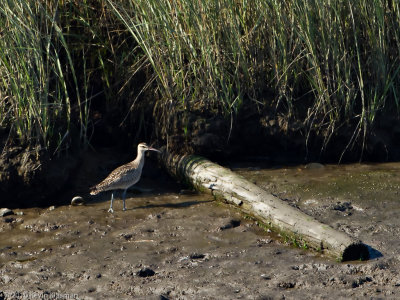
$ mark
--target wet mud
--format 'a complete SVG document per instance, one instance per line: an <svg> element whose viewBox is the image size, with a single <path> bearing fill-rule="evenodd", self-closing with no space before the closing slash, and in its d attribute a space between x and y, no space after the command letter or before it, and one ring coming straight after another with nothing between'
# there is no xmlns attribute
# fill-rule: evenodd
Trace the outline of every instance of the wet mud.
<svg viewBox="0 0 400 300"><path fill-rule="evenodd" d="M12 209L14 213L0 217L0 299L40 299L52 297L56 299L296 299L359 299L398 298L400 293L399 217L400 164L379 165L363 165L331 166L313 165L271 169L248 168L241 165L231 165L232 169L321 221L358 238L377 250L373 259L365 262L336 262L309 250L295 247L283 239L260 228L255 222L232 207L216 202L210 196L190 192L173 183L160 184L160 178L146 176L138 185L143 192L129 191L127 197L127 211L123 212L119 194L114 204L115 214L108 213L110 192L91 198L84 196L85 204L76 206L67 205L45 208Z"/></svg>

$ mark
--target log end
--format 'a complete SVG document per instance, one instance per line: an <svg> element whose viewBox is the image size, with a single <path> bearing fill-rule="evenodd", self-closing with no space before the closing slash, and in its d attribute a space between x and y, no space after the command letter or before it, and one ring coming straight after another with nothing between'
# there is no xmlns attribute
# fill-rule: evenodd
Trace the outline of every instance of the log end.
<svg viewBox="0 0 400 300"><path fill-rule="evenodd" d="M361 242L356 242L347 246L343 253L341 261L350 261L359 260L363 261L368 260L370 256L368 246L364 244Z"/></svg>

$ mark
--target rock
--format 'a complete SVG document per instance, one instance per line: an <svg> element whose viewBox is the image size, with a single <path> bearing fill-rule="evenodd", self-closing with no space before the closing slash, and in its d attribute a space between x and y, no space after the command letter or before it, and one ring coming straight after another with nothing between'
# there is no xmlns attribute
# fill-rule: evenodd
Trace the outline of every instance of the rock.
<svg viewBox="0 0 400 300"><path fill-rule="evenodd" d="M345 202L343 203L339 202L333 206L333 210L337 210L343 212L347 210L349 210L353 208L350 202Z"/></svg>
<svg viewBox="0 0 400 300"><path fill-rule="evenodd" d="M85 203L83 198L80 196L76 196L72 198L71 203L72 206L77 206L84 205L84 203Z"/></svg>
<svg viewBox="0 0 400 300"><path fill-rule="evenodd" d="M13 215L14 213L13 211L7 208L3 208L1 209L0 210L0 216L3 217L9 215Z"/></svg>
<svg viewBox="0 0 400 300"><path fill-rule="evenodd" d="M295 287L295 283L291 282L280 282L276 285L280 288L288 289L293 288Z"/></svg>
<svg viewBox="0 0 400 300"><path fill-rule="evenodd" d="M55 205L51 206L47 209L50 211L51 211L55 210L55 206L53 206Z"/></svg>
<svg viewBox="0 0 400 300"><path fill-rule="evenodd" d="M322 164L318 163L310 163L306 165L305 164L305 169L311 169L313 170L318 169L322 169L326 167Z"/></svg>

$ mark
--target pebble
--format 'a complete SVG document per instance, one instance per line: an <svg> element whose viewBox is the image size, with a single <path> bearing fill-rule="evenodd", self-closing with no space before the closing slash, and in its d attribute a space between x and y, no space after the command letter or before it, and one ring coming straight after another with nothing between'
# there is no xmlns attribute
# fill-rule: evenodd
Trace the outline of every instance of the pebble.
<svg viewBox="0 0 400 300"><path fill-rule="evenodd" d="M51 211L55 210L55 206L53 206L55 205L51 206L47 209L50 211Z"/></svg>
<svg viewBox="0 0 400 300"><path fill-rule="evenodd" d="M80 196L77 196L73 197L71 201L71 205L76 206L84 205L84 203L85 203L83 198Z"/></svg>
<svg viewBox="0 0 400 300"><path fill-rule="evenodd" d="M351 202L347 202L341 203L342 202L338 202L334 205L333 206L333 210L337 210L343 212L347 210L349 210L353 208L351 204Z"/></svg>
<svg viewBox="0 0 400 300"><path fill-rule="evenodd" d="M323 169L326 167L323 164L319 163L307 163L309 164L305 165L305 169L309 169L314 170L319 169Z"/></svg>
<svg viewBox="0 0 400 300"><path fill-rule="evenodd" d="M1 210L0 208L0 216L3 217L8 215L12 215L15 213L10 209L6 208L2 208Z"/></svg>
<svg viewBox="0 0 400 300"><path fill-rule="evenodd" d="M271 277L269 275L265 274L261 274L261 277L266 280L271 280Z"/></svg>

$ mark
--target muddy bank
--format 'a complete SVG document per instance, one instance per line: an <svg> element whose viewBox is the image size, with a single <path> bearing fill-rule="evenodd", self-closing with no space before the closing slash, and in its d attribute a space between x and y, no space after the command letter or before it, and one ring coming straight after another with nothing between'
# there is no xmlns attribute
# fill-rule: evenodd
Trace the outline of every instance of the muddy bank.
<svg viewBox="0 0 400 300"><path fill-rule="evenodd" d="M216 112L206 111L177 112L164 124L149 122L146 130L136 121L125 121L121 127L121 118L126 117L126 111L110 114L100 109L93 111L93 133L90 143L93 148L84 151L75 145L77 137L71 137L71 147L58 154L44 149L18 146L16 141L8 144L8 132L4 130L0 132L0 144L2 150L0 158L0 190L3 196L0 200L3 206L16 207L30 207L52 205L55 193L66 190L71 178L84 160L89 155L101 156L102 151L114 152L109 158L114 161L119 157L119 164L126 162L125 158L133 159L136 154L136 143L143 141L158 141L153 144L157 147L166 145L170 152L191 153L202 155L214 161L224 163L241 159L258 160L270 164L279 162L290 163L305 163L314 161L327 162L368 160L369 161L387 161L400 160L400 124L398 119L389 117L377 121L366 138L364 150L362 138L357 139L354 144L349 145L355 127L350 124L333 134L328 144L324 145L325 136L324 132L309 132L303 123L293 120L288 120L285 116L266 109L258 111L248 108L229 119ZM143 113L147 119L153 120L152 111L149 107Z"/></svg>
<svg viewBox="0 0 400 300"><path fill-rule="evenodd" d="M397 195L400 190L399 165L391 165L376 169L362 166L358 169L350 166L337 171L324 167L320 169L307 169L303 166L265 170L232 167L238 172L268 189L281 191L280 197L326 223L362 239L382 253L375 258L365 262L338 263L308 250L290 246L291 242L264 231L252 221L231 207L214 202L212 198L197 194L179 193L182 187L147 177L139 185L145 192L138 194L134 191L128 192L127 211L122 213L122 201L116 201L114 215L107 213L110 194L101 194L98 198L88 199L85 206L60 206L53 209L17 209L15 214L1 218L0 237L0 290L6 295L21 291L21 286L32 295L68 294L80 299L267 299L398 298L400 291L400 268L399 243L393 237L399 234ZM357 180L350 180L358 173Z"/></svg>
<svg viewBox="0 0 400 300"><path fill-rule="evenodd" d="M51 158L48 152L36 148L12 146L4 148L0 156L0 207L9 207L14 208L43 206L61 203L54 200L54 195L64 189L72 173L78 167L78 160L76 156L72 154L63 156L58 158L56 157Z"/></svg>
<svg viewBox="0 0 400 300"><path fill-rule="evenodd" d="M390 111L378 116L373 125L369 128L365 137L351 121L341 125L341 129L331 132L323 127L316 126L312 128L300 119L289 118L284 112L272 107L265 107L258 110L250 106L244 106L242 110L236 114L225 117L213 111L201 110L194 110L186 112L178 112L170 117L163 130L156 128L158 139L163 145L168 145L169 152L177 152L181 154L193 153L204 156L216 161L231 160L241 160L245 157L262 157L272 163L277 161L289 163L306 163L314 161L336 163L340 161L344 163L364 161L377 162L400 161L400 122L398 116L391 116Z"/></svg>

